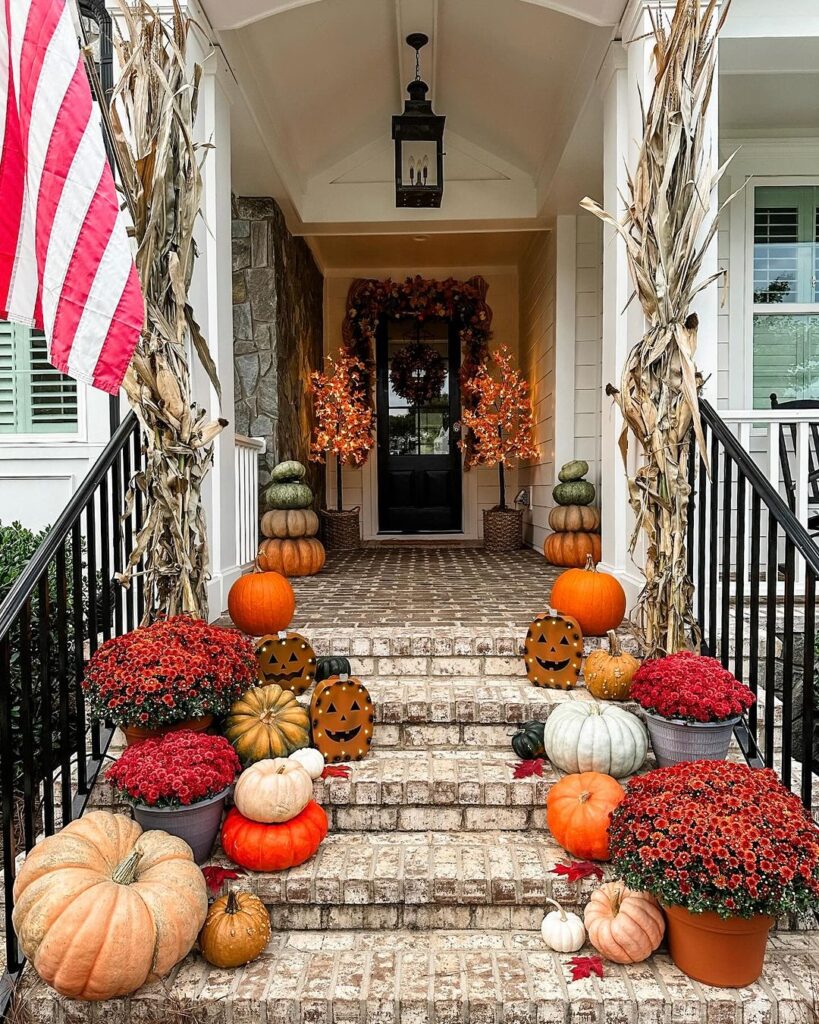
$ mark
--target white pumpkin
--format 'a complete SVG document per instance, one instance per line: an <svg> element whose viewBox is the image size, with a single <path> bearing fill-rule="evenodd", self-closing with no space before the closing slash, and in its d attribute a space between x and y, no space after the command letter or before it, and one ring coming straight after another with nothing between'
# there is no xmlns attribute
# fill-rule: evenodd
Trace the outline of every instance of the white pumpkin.
<svg viewBox="0 0 819 1024"><path fill-rule="evenodd" d="M646 757L648 742L646 728L637 716L616 705L577 700L561 703L548 715L544 731L544 747L548 758L557 768L567 773L598 772L619 779L634 773L641 767Z"/></svg>
<svg viewBox="0 0 819 1024"><path fill-rule="evenodd" d="M244 770L235 784L234 802L241 814L254 821L264 823L279 823L289 821L306 807L312 796L313 785L311 777L302 765L287 758L262 759Z"/></svg>
<svg viewBox="0 0 819 1024"><path fill-rule="evenodd" d="M306 747L295 751L289 755L289 759L297 762L303 766L313 780L317 779L321 776L325 766L325 760L321 752L314 748Z"/></svg>
<svg viewBox="0 0 819 1024"><path fill-rule="evenodd" d="M586 940L586 930L583 922L577 914L565 911L561 905L553 900L545 901L557 909L546 914L541 925L541 931L544 941L548 947L560 953L574 952L580 949Z"/></svg>

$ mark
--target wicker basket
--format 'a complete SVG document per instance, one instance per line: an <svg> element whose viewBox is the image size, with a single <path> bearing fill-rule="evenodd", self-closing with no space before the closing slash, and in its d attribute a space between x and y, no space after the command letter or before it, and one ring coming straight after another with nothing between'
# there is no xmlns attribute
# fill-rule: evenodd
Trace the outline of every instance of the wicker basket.
<svg viewBox="0 0 819 1024"><path fill-rule="evenodd" d="M484 536L484 548L489 551L498 552L514 551L522 547L523 510L508 508L493 508L484 510L483 514Z"/></svg>
<svg viewBox="0 0 819 1024"><path fill-rule="evenodd" d="M320 514L323 528L324 543L327 550L353 549L361 546L361 536L359 520L360 507L356 507L352 509L340 511L336 510L321 510Z"/></svg>

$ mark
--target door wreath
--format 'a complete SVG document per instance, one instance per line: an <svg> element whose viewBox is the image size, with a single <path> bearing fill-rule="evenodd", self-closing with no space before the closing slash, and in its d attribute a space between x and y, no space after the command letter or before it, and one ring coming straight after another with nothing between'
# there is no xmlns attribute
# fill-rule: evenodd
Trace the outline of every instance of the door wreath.
<svg viewBox="0 0 819 1024"><path fill-rule="evenodd" d="M446 377L447 370L445 362L441 355L433 346L421 341L412 341L396 352L390 364L390 380L393 390L397 396L404 399L412 406L420 406L428 404L440 396Z"/></svg>

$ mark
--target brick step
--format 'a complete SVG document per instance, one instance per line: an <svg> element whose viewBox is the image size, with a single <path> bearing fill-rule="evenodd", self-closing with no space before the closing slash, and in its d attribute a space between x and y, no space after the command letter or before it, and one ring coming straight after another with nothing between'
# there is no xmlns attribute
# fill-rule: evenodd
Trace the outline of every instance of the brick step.
<svg viewBox="0 0 819 1024"><path fill-rule="evenodd" d="M190 1022L213 1024L400 1024L536 1024L602 1021L634 1022L695 1021L704 1024L744 1024L749 1021L810 1021L813 1015L819 954L814 936L777 935L770 938L764 971L758 983L740 990L712 989L683 976L662 950L635 967L605 963L605 976L571 982L570 955L547 950L538 931L355 931L275 933L262 957L242 968L227 972L210 966L196 953L190 954L166 979L145 986L129 998L86 1004L61 1000L27 968L19 988L19 1003L36 1022L130 1024ZM586 946L579 955L595 953Z"/></svg>
<svg viewBox="0 0 819 1024"><path fill-rule="evenodd" d="M270 907L272 924L276 930L409 928L413 929L540 928L546 898L557 899L568 908L581 912L597 882L593 879L570 883L551 869L571 859L548 833L533 838L514 833L492 831L479 833L405 832L334 833L325 838L315 858L300 867L277 873L249 873L234 884L255 893ZM213 861L223 865L231 863L219 850Z"/></svg>
<svg viewBox="0 0 819 1024"><path fill-rule="evenodd" d="M331 831L357 832L362 831L436 831L443 832L501 830L545 829L545 802L547 790L558 779L558 773L546 765L542 777L514 780L511 765L516 760L511 750L394 750L382 748L373 750L366 759L352 764L349 779L333 778L318 781L314 788L316 798L329 813Z"/></svg>

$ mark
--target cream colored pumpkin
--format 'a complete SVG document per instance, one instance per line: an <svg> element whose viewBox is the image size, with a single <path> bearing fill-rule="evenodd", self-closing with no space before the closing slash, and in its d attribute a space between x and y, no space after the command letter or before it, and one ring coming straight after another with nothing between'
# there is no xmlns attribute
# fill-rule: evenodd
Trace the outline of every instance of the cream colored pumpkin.
<svg viewBox="0 0 819 1024"><path fill-rule="evenodd" d="M590 942L608 960L624 964L641 962L649 957L660 944L665 930L665 920L656 900L648 893L629 890L621 880L604 884L594 891L586 907L584 916Z"/></svg>
<svg viewBox="0 0 819 1024"><path fill-rule="evenodd" d="M311 537L317 534L319 526L318 516L311 508L271 510L263 514L261 521L261 531L264 537L281 539L288 538Z"/></svg>
<svg viewBox="0 0 819 1024"><path fill-rule="evenodd" d="M557 908L546 914L541 925L541 931L544 941L549 948L561 953L573 952L581 948L586 939L586 930L583 922L577 914L565 911L561 905L554 900L548 899L547 903Z"/></svg>
<svg viewBox="0 0 819 1024"><path fill-rule="evenodd" d="M103 811L91 811L31 849L15 880L13 922L22 950L40 976L60 994L70 999L103 1000L131 994L153 976L163 976L190 951L209 909L205 881L187 843L160 830L144 832L132 818Z"/></svg>
<svg viewBox="0 0 819 1024"><path fill-rule="evenodd" d="M291 820L305 808L312 797L312 779L304 767L296 761L286 758L259 760L246 769L236 782L234 792L234 803L244 817L260 823L279 823Z"/></svg>
<svg viewBox="0 0 819 1024"><path fill-rule="evenodd" d="M600 514L598 510L589 505L557 505L550 510L549 517L549 527L556 532L595 532L600 530Z"/></svg>
<svg viewBox="0 0 819 1024"><path fill-rule="evenodd" d="M598 772L618 779L632 774L640 768L646 757L648 742L645 726L635 715L616 705L610 704L601 705L590 701L571 701L559 704L548 716L544 730L544 746L548 759L559 769L568 773Z"/></svg>
<svg viewBox="0 0 819 1024"><path fill-rule="evenodd" d="M296 751L289 755L289 759L301 764L313 780L317 779L322 775L325 765L325 760L321 752L314 748L310 747L306 747Z"/></svg>

